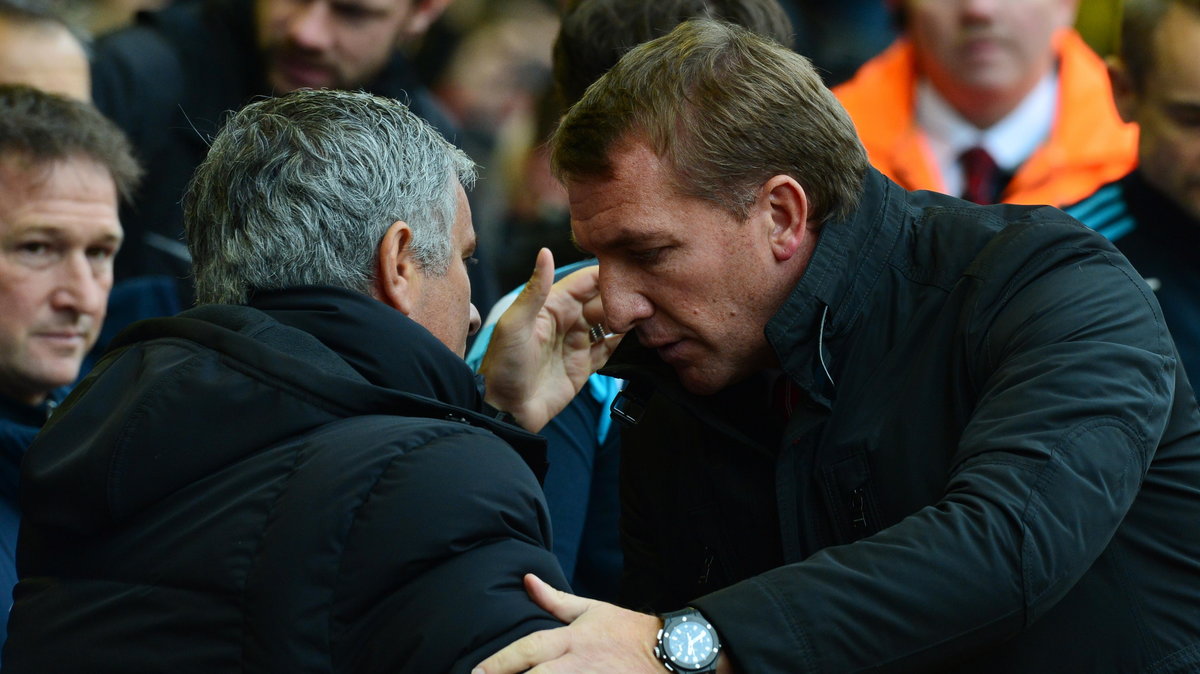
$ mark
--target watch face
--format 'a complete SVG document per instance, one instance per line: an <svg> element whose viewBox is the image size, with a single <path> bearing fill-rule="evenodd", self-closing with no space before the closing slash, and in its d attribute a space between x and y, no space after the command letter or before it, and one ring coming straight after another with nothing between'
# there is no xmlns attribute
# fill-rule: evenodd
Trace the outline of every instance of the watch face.
<svg viewBox="0 0 1200 674"><path fill-rule="evenodd" d="M714 654L714 642L711 633L701 624L685 620L674 626L665 640L665 648L667 657L674 663L686 668L693 669L703 665L710 661Z"/></svg>

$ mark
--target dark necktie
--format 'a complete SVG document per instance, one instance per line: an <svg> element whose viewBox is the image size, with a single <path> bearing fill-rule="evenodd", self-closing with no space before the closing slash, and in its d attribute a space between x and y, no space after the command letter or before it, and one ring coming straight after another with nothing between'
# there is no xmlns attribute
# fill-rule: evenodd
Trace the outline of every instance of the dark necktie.
<svg viewBox="0 0 1200 674"><path fill-rule="evenodd" d="M959 158L964 170L965 178L965 186L961 198L980 204L995 204L1002 185L1001 172L991 155L983 148L977 146L969 149L962 153Z"/></svg>

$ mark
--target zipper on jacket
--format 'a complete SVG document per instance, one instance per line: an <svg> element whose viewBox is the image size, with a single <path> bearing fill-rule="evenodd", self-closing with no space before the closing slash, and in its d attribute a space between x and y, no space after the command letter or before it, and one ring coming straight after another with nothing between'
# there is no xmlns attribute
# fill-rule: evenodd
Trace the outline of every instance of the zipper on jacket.
<svg viewBox="0 0 1200 674"><path fill-rule="evenodd" d="M701 568L701 573L697 580L697 586L704 587L708 585L710 578L712 565L715 560L715 555L713 551L709 546L704 546L704 561Z"/></svg>
<svg viewBox="0 0 1200 674"><path fill-rule="evenodd" d="M867 522L865 510L865 487L859 487L851 491L849 502L849 511L851 522L851 528L857 530L867 528Z"/></svg>

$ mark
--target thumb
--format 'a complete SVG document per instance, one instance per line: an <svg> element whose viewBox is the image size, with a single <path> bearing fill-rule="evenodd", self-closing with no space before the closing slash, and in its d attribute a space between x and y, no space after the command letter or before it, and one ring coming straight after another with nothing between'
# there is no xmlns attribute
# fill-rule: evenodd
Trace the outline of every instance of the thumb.
<svg viewBox="0 0 1200 674"><path fill-rule="evenodd" d="M533 273L523 290L505 313L506 317L510 313L522 324L531 323L539 312L549 296L554 279L554 262L552 252L547 248L541 248L537 254Z"/></svg>
<svg viewBox="0 0 1200 674"><path fill-rule="evenodd" d="M533 574L525 574L524 579L526 591L537 605L550 613L559 620L569 624L575 620L594 604L598 602L555 589Z"/></svg>

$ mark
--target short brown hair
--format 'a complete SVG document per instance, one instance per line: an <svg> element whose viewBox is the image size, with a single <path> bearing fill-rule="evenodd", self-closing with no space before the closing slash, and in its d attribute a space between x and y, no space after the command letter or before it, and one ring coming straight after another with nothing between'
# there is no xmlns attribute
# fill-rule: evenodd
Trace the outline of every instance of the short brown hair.
<svg viewBox="0 0 1200 674"><path fill-rule="evenodd" d="M672 167L680 194L708 200L744 220L761 184L774 175L789 174L806 190L810 205L810 218L814 224L850 216L857 206L868 161L850 118L807 59L778 44L737 26L707 19L686 20L667 35L633 49L591 87L563 119L550 144L555 172L563 181L611 177L611 153L628 137L639 137Z"/></svg>
<svg viewBox="0 0 1200 674"><path fill-rule="evenodd" d="M1119 47L1119 55L1126 65L1133 85L1137 90L1141 90L1154 66L1154 35L1169 7L1175 4L1200 14L1200 0L1124 0Z"/></svg>
<svg viewBox="0 0 1200 674"><path fill-rule="evenodd" d="M589 85L611 68L625 53L640 43L663 36L684 20L695 18L709 18L737 24L791 48L794 39L792 23L783 7L775 0L576 0L568 4L554 46L553 56L555 85L565 108L577 101Z"/></svg>
<svg viewBox="0 0 1200 674"><path fill-rule="evenodd" d="M122 198L130 199L142 172L133 155L128 141L120 129L90 104L23 85L0 84L0 156L20 154L36 165L81 156L94 160L108 169Z"/></svg>

